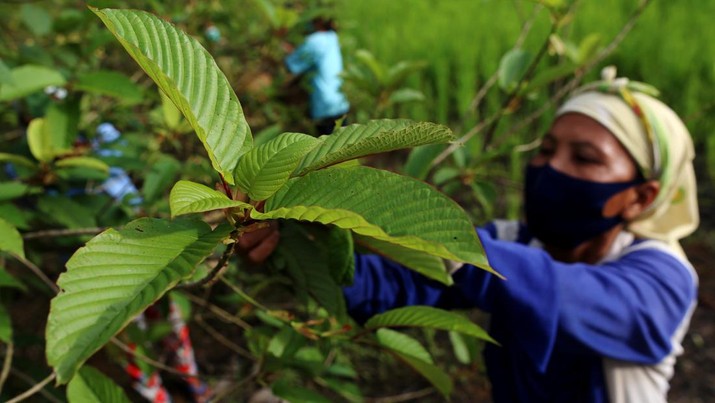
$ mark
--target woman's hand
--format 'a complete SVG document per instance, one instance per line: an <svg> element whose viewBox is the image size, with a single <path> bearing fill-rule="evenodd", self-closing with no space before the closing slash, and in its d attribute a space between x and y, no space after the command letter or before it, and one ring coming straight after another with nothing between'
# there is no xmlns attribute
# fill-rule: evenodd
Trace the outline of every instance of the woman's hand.
<svg viewBox="0 0 715 403"><path fill-rule="evenodd" d="M242 234L238 241L238 252L242 255L250 262L256 264L262 264L275 251L280 239L280 234L277 222L270 222L269 226L247 231Z"/></svg>

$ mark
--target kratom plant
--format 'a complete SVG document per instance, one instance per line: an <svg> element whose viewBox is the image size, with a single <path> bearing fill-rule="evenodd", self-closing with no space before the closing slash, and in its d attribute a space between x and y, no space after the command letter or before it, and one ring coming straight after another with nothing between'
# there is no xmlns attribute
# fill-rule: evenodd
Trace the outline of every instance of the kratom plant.
<svg viewBox="0 0 715 403"><path fill-rule="evenodd" d="M274 219L285 223L284 231L302 234L282 243L276 254L296 279L295 289L302 288L332 316L330 328L338 331L317 331L310 321L300 322L294 316L263 307L236 287L235 291L257 307L264 317L285 324L284 331L312 340L352 330L346 323L339 285L351 282L354 244L388 257L439 282L452 283L442 260L469 263L492 272L469 218L456 203L419 180L363 166L352 160L368 155L397 149L452 141L453 135L446 126L402 120L380 120L341 128L331 135L317 138L301 133L285 133L256 147L238 99L212 57L196 40L163 20L143 11L92 9L119 42L181 112L201 141L219 180L218 190L185 179L175 183L169 198L172 219L142 218L97 235L71 257L58 281L60 292L52 301L46 332L46 355L58 384L70 383L87 360L142 311L178 285L204 284L216 279L233 256L238 238ZM394 331L390 327L420 327L453 331L491 341L484 331L461 315L427 307L405 307L370 318L364 328L375 331L377 345L398 357L428 379L445 396L451 392L451 380L434 364L426 349L408 335ZM198 265L218 248L225 248L211 272L197 270ZM213 211L224 211L225 221L212 227L195 215ZM294 222L312 222L327 226L325 231L316 231L314 225L303 229ZM287 388L276 382L274 392L281 390Z"/></svg>

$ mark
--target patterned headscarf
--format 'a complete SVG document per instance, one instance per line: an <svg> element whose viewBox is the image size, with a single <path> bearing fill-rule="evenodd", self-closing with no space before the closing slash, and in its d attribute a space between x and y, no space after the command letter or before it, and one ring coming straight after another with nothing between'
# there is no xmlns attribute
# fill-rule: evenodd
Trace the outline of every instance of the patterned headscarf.
<svg viewBox="0 0 715 403"><path fill-rule="evenodd" d="M657 90L645 84L631 81L625 78L615 78L615 68L610 67L603 70L603 80L587 85L580 89L558 109L557 116L572 112L584 114L597 121L606 128L620 141L636 162L644 178L660 181L661 190L655 200L638 218L627 224L627 228L638 236L660 240L669 244L682 255L678 240L692 233L699 224L696 183L693 165L694 151L691 137L683 122L673 110L654 97L658 95Z"/></svg>

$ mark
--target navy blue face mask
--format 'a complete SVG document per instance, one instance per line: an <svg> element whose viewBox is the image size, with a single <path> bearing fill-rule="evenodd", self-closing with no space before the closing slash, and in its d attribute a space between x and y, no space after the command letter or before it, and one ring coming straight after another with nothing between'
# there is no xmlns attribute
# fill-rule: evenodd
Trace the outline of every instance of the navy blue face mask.
<svg viewBox="0 0 715 403"><path fill-rule="evenodd" d="M643 183L643 179L639 178L629 182L605 183L594 182L575 178L555 170L548 164L541 166L528 165L526 170L525 199L527 225L531 234L546 244L570 249L612 228L622 222L621 216L603 217L603 209L609 199L618 193L637 184Z"/></svg>

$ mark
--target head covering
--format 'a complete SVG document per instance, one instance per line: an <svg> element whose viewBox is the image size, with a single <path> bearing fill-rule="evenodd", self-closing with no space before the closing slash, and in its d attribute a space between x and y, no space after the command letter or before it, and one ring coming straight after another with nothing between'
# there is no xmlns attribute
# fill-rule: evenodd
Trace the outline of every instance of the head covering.
<svg viewBox="0 0 715 403"><path fill-rule="evenodd" d="M556 111L558 116L568 113L580 113L592 118L608 129L621 143L634 159L645 179L652 179L660 182L660 191L653 203L636 219L627 224L627 229L638 236L661 240L671 245L678 253L683 254L678 240L692 233L699 223L696 182L692 161L694 157L694 148L689 132L682 121L673 110L655 98L657 90L650 86L623 78L615 78L615 67L604 68L603 80L582 87Z"/></svg>

